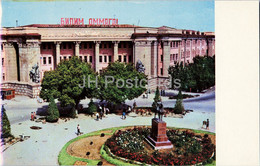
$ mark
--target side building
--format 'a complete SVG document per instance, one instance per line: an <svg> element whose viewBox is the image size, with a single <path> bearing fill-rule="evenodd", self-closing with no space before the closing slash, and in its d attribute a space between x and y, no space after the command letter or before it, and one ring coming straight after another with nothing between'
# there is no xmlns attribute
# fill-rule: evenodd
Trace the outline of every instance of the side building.
<svg viewBox="0 0 260 166"><path fill-rule="evenodd" d="M83 61L90 64L96 72L99 72L108 66L109 62L119 61L120 62L136 64L139 59L145 67L145 74L148 75L149 83L149 89L153 89L160 85L163 89L168 82L168 70L169 66L174 66L177 62L192 63L195 56L211 56L215 55L215 36L213 32L202 32L191 30L184 30L163 26L158 28L148 27L142 27L130 25L114 25L110 26L94 25L87 25L81 26L71 25L39 24L33 24L24 26L4 28L1 29L1 46L2 70L1 74L2 80L2 87L7 88L14 88L17 94L26 95L32 97L39 95L40 89L40 83L33 82L29 75L34 66L39 65L40 82L44 76L44 72L55 69L62 60L68 60L73 56L77 56Z"/></svg>

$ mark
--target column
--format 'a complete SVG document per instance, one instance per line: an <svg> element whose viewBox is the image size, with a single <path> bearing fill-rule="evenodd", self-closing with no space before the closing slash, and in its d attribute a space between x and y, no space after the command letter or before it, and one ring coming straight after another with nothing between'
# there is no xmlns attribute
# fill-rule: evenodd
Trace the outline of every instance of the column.
<svg viewBox="0 0 260 166"><path fill-rule="evenodd" d="M74 41L75 47L75 56L79 57L79 46L81 42L80 41L76 41L75 43Z"/></svg>
<svg viewBox="0 0 260 166"><path fill-rule="evenodd" d="M59 41L54 42L56 45L56 63L55 67L57 67L60 62L60 46L61 42Z"/></svg>
<svg viewBox="0 0 260 166"><path fill-rule="evenodd" d="M187 57L186 50L187 40L185 38L184 40L184 61L183 66L185 66L186 62L186 55Z"/></svg>
<svg viewBox="0 0 260 166"><path fill-rule="evenodd" d="M159 42L155 41L154 40L152 48L151 63L152 63L151 66L152 66L151 69L151 73L152 77L157 77L157 65L158 51L158 43Z"/></svg>
<svg viewBox="0 0 260 166"><path fill-rule="evenodd" d="M168 77L168 69L170 65L170 42L166 40L164 40L163 43L163 75L164 77Z"/></svg>
<svg viewBox="0 0 260 166"><path fill-rule="evenodd" d="M182 41L179 41L178 44L178 53L177 62L180 63L181 62L181 58L182 54L181 55L182 49Z"/></svg>
<svg viewBox="0 0 260 166"><path fill-rule="evenodd" d="M101 42L102 41L94 41L95 45L95 54L94 58L95 66L95 71L98 72L99 72L99 67L98 69L99 65L99 46Z"/></svg>
<svg viewBox="0 0 260 166"><path fill-rule="evenodd" d="M21 79L18 77L19 73L19 60L16 54L16 50L13 43L8 43L4 42L3 44L5 56L5 60L4 61L6 70L5 71L5 80L8 81L18 81Z"/></svg>
<svg viewBox="0 0 260 166"><path fill-rule="evenodd" d="M207 55L209 56L213 56L213 43L212 39L207 39Z"/></svg>
<svg viewBox="0 0 260 166"><path fill-rule="evenodd" d="M113 44L114 42L114 61L112 62L116 62L118 59L118 45L119 41L112 41Z"/></svg>

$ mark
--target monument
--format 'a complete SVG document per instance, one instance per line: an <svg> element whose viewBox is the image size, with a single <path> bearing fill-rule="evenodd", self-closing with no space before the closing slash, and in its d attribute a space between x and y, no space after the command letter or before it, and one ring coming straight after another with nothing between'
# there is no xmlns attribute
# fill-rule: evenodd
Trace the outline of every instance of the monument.
<svg viewBox="0 0 260 166"><path fill-rule="evenodd" d="M168 140L168 138L166 134L166 121L165 123L162 119L164 111L163 104L160 102L157 103L157 108L155 113L155 117L152 120L152 128L150 136L147 137L149 138L146 138L147 141L155 150L160 149L168 149L173 148L173 147L172 143ZM158 114L158 118L156 118L156 114Z"/></svg>

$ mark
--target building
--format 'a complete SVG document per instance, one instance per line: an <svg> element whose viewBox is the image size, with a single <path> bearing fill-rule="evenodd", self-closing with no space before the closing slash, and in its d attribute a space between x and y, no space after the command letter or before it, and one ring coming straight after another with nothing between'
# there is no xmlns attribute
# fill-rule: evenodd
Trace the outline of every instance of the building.
<svg viewBox="0 0 260 166"><path fill-rule="evenodd" d="M34 97L38 95L40 90L40 83L34 83L30 78L29 74L33 66L39 64L40 79L43 78L44 72L55 69L60 61L69 59L73 56L77 56L83 61L91 64L95 71L99 72L108 66L108 63L117 61L135 64L139 60L145 65L145 74L147 74L149 79L149 88L154 88L159 84L166 84L168 76L168 67L174 65L178 62L192 63L194 56L213 56L215 53L215 36L213 32L202 32L191 30L184 30L172 28L164 26L158 28L148 27L142 27L130 25L65 25L43 24L33 24L24 26L4 28L1 29L1 47L2 69L2 86L6 88L12 88L16 89L16 94L22 94Z"/></svg>

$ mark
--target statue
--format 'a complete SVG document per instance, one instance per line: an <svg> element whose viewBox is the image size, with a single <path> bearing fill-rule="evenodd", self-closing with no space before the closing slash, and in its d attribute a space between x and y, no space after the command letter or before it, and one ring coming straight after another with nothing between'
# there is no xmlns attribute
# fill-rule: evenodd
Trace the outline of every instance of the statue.
<svg viewBox="0 0 260 166"><path fill-rule="evenodd" d="M162 120L162 118L164 113L164 109L163 105L161 101L157 102L157 104L155 115L155 119L156 117L157 112L158 113L158 117L161 122Z"/></svg>
<svg viewBox="0 0 260 166"><path fill-rule="evenodd" d="M141 73L144 73L145 72L145 68L143 64L139 59L136 64L136 70Z"/></svg>
<svg viewBox="0 0 260 166"><path fill-rule="evenodd" d="M30 80L31 78L33 83L34 82L39 83L40 82L40 78L39 69L38 63L36 64L32 67L32 71L31 69L29 76L30 76Z"/></svg>

